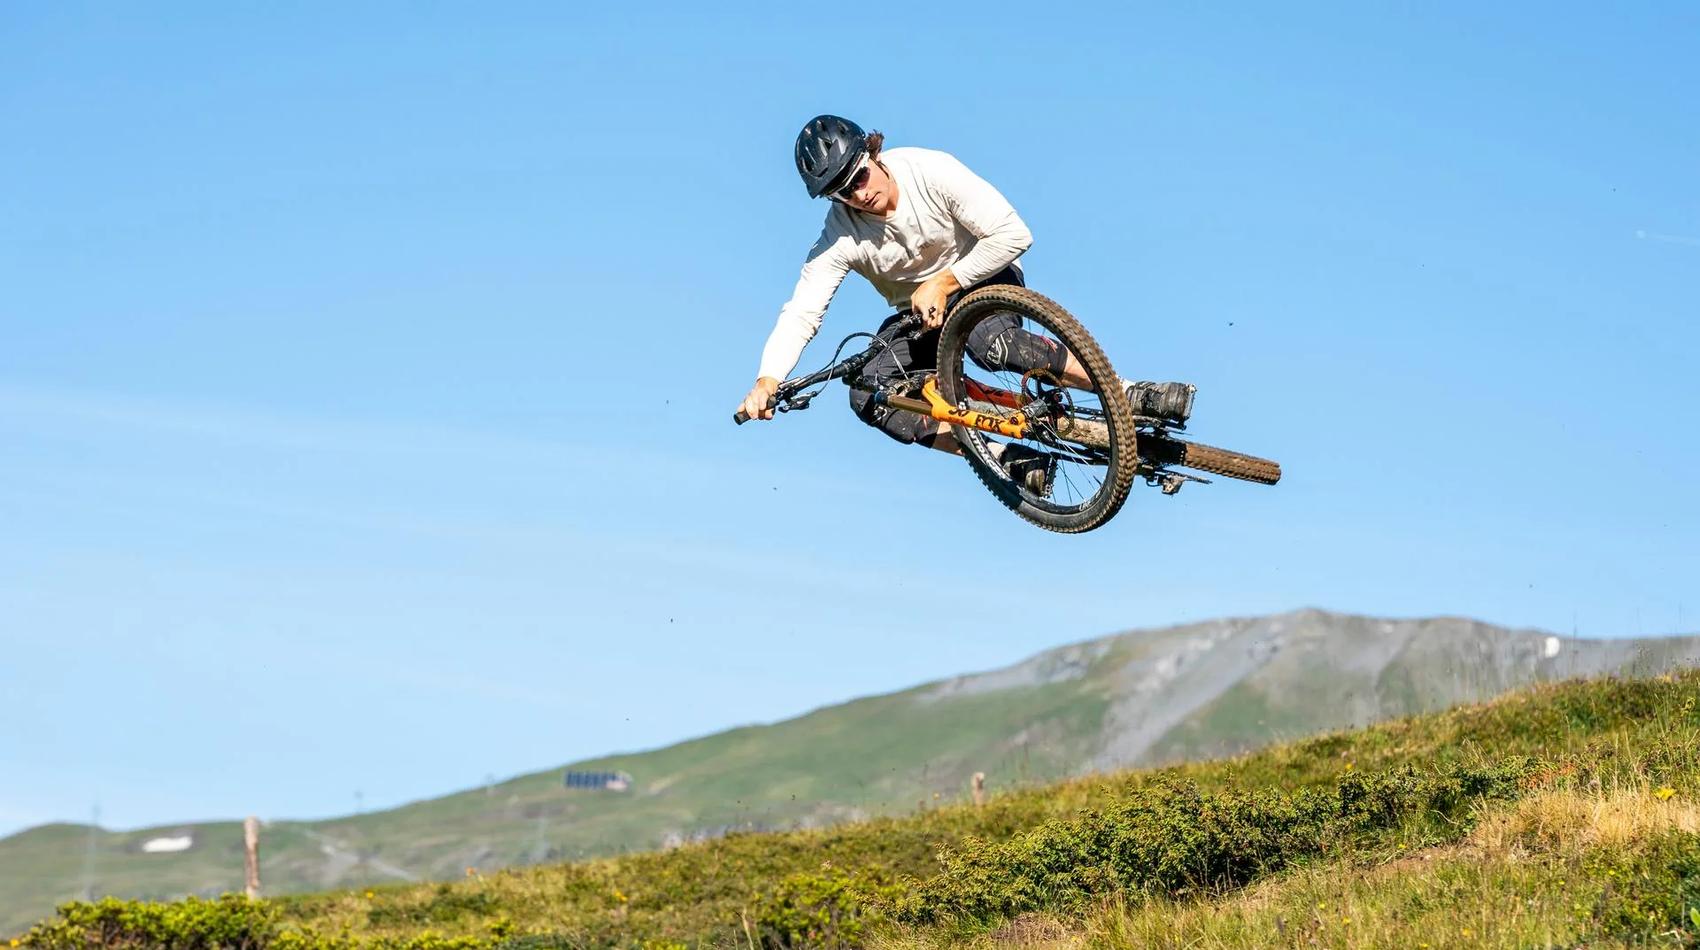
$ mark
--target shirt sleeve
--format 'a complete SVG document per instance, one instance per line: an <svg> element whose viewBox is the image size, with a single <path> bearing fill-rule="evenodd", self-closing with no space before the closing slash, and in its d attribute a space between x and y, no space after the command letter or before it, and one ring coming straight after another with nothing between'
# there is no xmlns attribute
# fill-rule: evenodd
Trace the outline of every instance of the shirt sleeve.
<svg viewBox="0 0 1700 950"><path fill-rule="evenodd" d="M1006 198L993 186L950 155L940 155L938 168L934 178L940 199L959 223L978 239L967 254L950 267L958 281L965 288L974 286L1004 269L1022 255L1032 244L1031 232Z"/></svg>
<svg viewBox="0 0 1700 950"><path fill-rule="evenodd" d="M820 328L824 314L850 268L852 238L836 233L830 226L825 228L808 254L791 297L782 307L777 322L764 347L757 376L783 380L795 367L804 349Z"/></svg>

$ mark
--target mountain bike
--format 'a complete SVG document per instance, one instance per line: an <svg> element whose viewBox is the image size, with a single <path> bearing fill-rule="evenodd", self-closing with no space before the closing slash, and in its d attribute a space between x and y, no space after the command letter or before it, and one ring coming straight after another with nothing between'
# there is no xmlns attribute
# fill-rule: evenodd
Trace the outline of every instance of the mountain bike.
<svg viewBox="0 0 1700 950"><path fill-rule="evenodd" d="M771 407L781 412L805 410L832 379L843 379L850 387L872 394L873 403L890 411L917 413L948 424L969 465L994 496L1022 518L1045 529L1066 533L1084 532L1103 525L1120 510L1136 478L1170 496L1190 482L1208 483L1210 479L1178 470L1187 469L1270 485L1278 483L1282 472L1277 462L1181 439L1185 420L1137 412L1102 350L1077 320L1057 303L1022 286L986 285L964 294L946 316L940 331L936 370L875 380L861 372L888 343L867 332L846 336L825 368L781 383ZM986 320L999 320L993 327L1016 327L1066 351L1074 368L1060 376L1055 370L985 365L969 353L968 340ZM1057 465L1043 492L1013 474L1001 461L1005 446L1017 443L1052 454ZM894 331L912 338L921 332L921 319L910 312L897 323ZM840 360L846 345L861 337L872 341L866 350ZM741 409L733 419L740 425L749 418Z"/></svg>

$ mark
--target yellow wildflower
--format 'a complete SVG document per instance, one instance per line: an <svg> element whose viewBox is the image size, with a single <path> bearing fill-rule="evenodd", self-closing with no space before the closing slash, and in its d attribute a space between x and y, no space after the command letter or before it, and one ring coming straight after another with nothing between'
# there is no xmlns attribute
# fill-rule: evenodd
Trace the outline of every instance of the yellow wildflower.
<svg viewBox="0 0 1700 950"><path fill-rule="evenodd" d="M1661 800L1667 800L1676 794L1675 789L1666 785L1656 790L1654 794Z"/></svg>
<svg viewBox="0 0 1700 950"><path fill-rule="evenodd" d="M364 893L365 898L370 899L374 898L374 892L370 890L366 890Z"/></svg>

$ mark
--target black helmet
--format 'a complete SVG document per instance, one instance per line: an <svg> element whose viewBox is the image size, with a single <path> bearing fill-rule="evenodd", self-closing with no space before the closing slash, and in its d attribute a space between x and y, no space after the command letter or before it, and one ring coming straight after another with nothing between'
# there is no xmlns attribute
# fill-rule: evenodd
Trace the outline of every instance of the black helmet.
<svg viewBox="0 0 1700 950"><path fill-rule="evenodd" d="M795 145L796 166L811 196L818 198L840 186L866 150L866 134L856 123L834 115L820 115L809 121L800 132Z"/></svg>

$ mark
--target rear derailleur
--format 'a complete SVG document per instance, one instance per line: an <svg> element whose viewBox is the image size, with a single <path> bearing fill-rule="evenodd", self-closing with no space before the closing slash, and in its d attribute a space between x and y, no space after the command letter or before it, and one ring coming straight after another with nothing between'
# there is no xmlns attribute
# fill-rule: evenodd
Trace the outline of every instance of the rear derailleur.
<svg viewBox="0 0 1700 950"><path fill-rule="evenodd" d="M1138 473L1144 476L1147 485L1161 488L1163 495L1175 495L1187 482L1195 482L1203 484L1210 484L1212 480L1188 474L1164 469L1142 469Z"/></svg>

